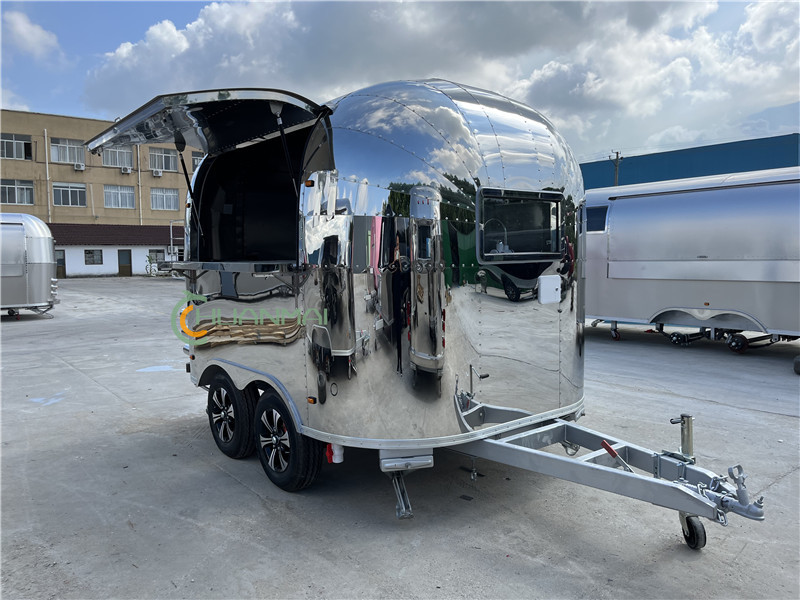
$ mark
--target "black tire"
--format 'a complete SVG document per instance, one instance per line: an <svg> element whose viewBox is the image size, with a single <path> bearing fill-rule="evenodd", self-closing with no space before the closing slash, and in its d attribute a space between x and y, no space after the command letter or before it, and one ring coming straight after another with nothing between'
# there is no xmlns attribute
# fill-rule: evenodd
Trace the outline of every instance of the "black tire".
<svg viewBox="0 0 800 600"><path fill-rule="evenodd" d="M692 549L698 550L702 548L706 545L706 534L704 526L698 516L689 516L685 518L686 526L683 530L684 538L688 546Z"/></svg>
<svg viewBox="0 0 800 600"><path fill-rule="evenodd" d="M513 302L519 302L521 294L519 289L510 279L504 278L504 291L508 299Z"/></svg>
<svg viewBox="0 0 800 600"><path fill-rule="evenodd" d="M251 455L255 447L253 428L254 401L249 392L244 392L237 389L228 376L223 373L218 373L212 380L209 386L207 410L211 431L218 448L226 455L235 459L240 459Z"/></svg>
<svg viewBox="0 0 800 600"><path fill-rule="evenodd" d="M673 332L670 336L670 342L675 345L683 346L687 346L687 340L686 335L678 332Z"/></svg>
<svg viewBox="0 0 800 600"><path fill-rule="evenodd" d="M256 451L263 469L271 481L280 488L289 492L299 491L309 486L321 470L324 446L320 441L298 434L287 407L277 394L268 391L262 394L256 406L255 415L255 431Z"/></svg>
<svg viewBox="0 0 800 600"><path fill-rule="evenodd" d="M730 350L736 353L742 353L746 351L749 345L749 342L745 336L739 333L728 336L727 344Z"/></svg>

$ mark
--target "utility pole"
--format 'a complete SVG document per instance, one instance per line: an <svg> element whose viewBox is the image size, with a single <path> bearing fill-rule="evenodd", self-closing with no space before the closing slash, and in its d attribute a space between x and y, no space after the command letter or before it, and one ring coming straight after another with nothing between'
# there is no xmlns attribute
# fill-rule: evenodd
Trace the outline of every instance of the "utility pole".
<svg viewBox="0 0 800 600"><path fill-rule="evenodd" d="M622 157L620 151L613 151L616 157L609 155L609 159L613 161L614 165L614 186L618 186L619 172L619 167L620 163L624 157Z"/></svg>

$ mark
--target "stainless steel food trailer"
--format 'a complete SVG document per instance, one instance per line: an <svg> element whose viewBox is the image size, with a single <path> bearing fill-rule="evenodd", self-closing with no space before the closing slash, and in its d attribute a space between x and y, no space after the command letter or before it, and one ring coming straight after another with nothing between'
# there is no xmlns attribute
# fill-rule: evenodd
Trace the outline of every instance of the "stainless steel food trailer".
<svg viewBox="0 0 800 600"><path fill-rule="evenodd" d="M743 352L753 341L766 345L782 340L798 339L800 331L800 167L787 168L596 189L587 191L586 282L586 313L596 326L601 321L611 322L612 337L619 340L618 323L652 324L675 344L686 345L697 339L725 340L732 351ZM665 325L700 329L697 333L664 332Z"/></svg>
<svg viewBox="0 0 800 600"><path fill-rule="evenodd" d="M47 225L41 220L33 215L13 213L0 213L0 222L2 246L0 280L0 298L1 309L18 318L19 310L26 309L42 314L51 310L58 301L57 295L56 263L53 237Z"/></svg>
<svg viewBox="0 0 800 600"><path fill-rule="evenodd" d="M380 469L390 475L397 497L397 516L412 516L404 474L433 465L434 449L443 448L503 462L679 510L688 544L700 548L706 541L699 515L724 524L728 511L763 520L761 500L750 503L740 466L729 471L732 481L696 466L691 449L691 416L681 416L683 442L679 453L653 452L575 424L584 411L582 259L583 188L579 167L559 132L535 110L494 93L442 80L391 82L356 91L321 106L290 92L266 89L216 90L157 97L86 144L95 154L110 146L174 141L179 152L188 144L207 152L191 183L186 215L187 261L163 265L186 275L186 302L175 307L192 382L208 389L207 410L213 437L222 452L237 459L256 452L268 477L283 490L297 491L312 483L326 454L332 463L342 462L345 447L378 449ZM356 375L342 360L321 361L312 332L331 331L331 348L362 350ZM501 280L508 273L536 294L485 294L474 278L483 269ZM407 377L410 366L434 368L436 377ZM337 281L325 284L322 272L336 263ZM570 457L544 451L560 443ZM358 338L373 338L373 343L358 347Z"/></svg>

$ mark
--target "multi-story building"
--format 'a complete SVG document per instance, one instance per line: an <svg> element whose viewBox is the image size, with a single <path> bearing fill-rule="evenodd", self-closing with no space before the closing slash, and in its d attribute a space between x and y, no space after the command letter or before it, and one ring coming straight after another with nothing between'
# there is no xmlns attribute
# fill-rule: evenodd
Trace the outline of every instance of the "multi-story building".
<svg viewBox="0 0 800 600"><path fill-rule="evenodd" d="M2 187L0 194L0 211L32 214L46 222L55 236L59 277L87 275L119 275L144 274L151 261L182 258L183 220L187 185L180 163L181 159L175 147L162 144L144 145L105 151L100 157L88 153L83 143L114 124L108 121L9 110L1 110L0 168ZM187 169L193 171L203 153L186 148L184 153Z"/></svg>

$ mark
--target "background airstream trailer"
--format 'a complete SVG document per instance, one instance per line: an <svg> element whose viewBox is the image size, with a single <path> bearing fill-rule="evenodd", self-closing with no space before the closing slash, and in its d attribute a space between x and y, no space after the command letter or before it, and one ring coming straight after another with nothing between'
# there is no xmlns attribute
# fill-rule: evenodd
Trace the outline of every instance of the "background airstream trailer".
<svg viewBox="0 0 800 600"><path fill-rule="evenodd" d="M410 197L409 233L411 260L408 315L410 364L415 386L418 371L433 373L436 377L441 392L441 380L444 367L446 312L445 264L442 251L441 212L441 196L436 189L422 186L411 188Z"/></svg>
<svg viewBox="0 0 800 600"><path fill-rule="evenodd" d="M699 333L672 332L669 337L674 344L686 344L703 337L726 341L731 350L744 351L751 341L771 342L800 337L800 168L788 168L597 189L587 192L586 314L589 319L612 322L612 335L618 340L616 322L655 324L662 333L665 325L700 328Z"/></svg>
<svg viewBox="0 0 800 600"><path fill-rule="evenodd" d="M0 291L2 310L7 310L9 315L15 315L22 309L29 309L41 314L52 309L57 300L56 262L53 236L45 223L36 217L28 214L0 213L0 226L2 230L2 265Z"/></svg>
<svg viewBox="0 0 800 600"><path fill-rule="evenodd" d="M354 92L321 106L290 92L263 89L217 90L158 97L87 143L96 154L108 146L172 140L181 152L187 143L208 152L194 176L186 215L188 261L165 265L186 275L188 305L172 315L190 328L185 338L192 382L208 389L207 413L219 450L236 459L256 451L269 479L290 492L309 486L319 471L326 443L331 462L341 462L344 446L378 449L380 468L392 477L400 518L412 515L402 474L433 465L433 450L443 447L528 468L683 511L691 515L683 528L699 548L699 514L719 522L729 510L761 520L761 506L714 474L694 466L687 455L655 454L573 424L583 412L583 283L571 263L582 262L581 214L584 195L580 170L565 141L545 118L529 107L491 92L439 80L391 82ZM507 274L537 295L485 294L474 277L484 268L500 280ZM572 451L579 445L594 451L576 460L539 450L559 442ZM648 472L647 476L621 472L612 456ZM435 377L406 377L409 368L433 370Z"/></svg>

